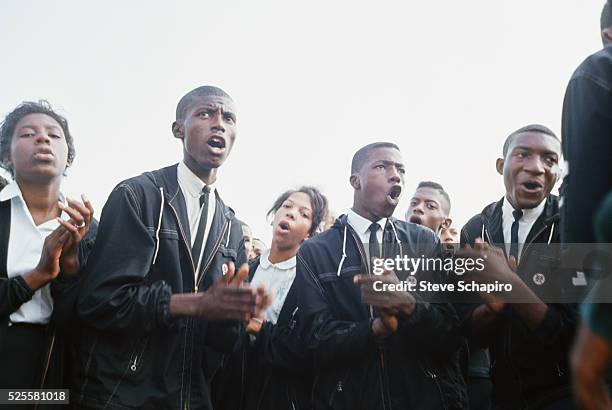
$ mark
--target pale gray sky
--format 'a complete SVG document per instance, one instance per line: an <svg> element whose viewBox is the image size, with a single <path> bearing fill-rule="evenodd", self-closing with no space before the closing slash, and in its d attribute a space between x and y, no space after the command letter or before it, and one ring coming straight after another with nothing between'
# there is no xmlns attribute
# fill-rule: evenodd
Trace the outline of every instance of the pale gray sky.
<svg viewBox="0 0 612 410"><path fill-rule="evenodd" d="M1 85L0 113L7 113L23 100L46 98L68 118L76 142L77 157L63 188L71 196L84 191L92 200L99 214L110 191L122 179L179 161L182 149L170 132L176 103L183 94L198 85L216 84L231 94L238 105L238 140L228 161L221 169L219 187L222 196L253 229L256 235L269 240L272 232L263 215L281 191L304 184L316 185L327 194L335 212L343 212L352 204L352 192L348 183L350 160L356 149L370 142L386 140L399 144L407 166L406 190L395 215L402 218L412 191L421 179L438 181L449 191L453 204L453 217L459 225L503 194L503 183L493 167L506 134L524 125L538 121L559 132L564 89L575 67L588 55L600 48L599 17L604 0L483 0L422 2L413 0L400 2L313 1L307 2L266 1L120 2L37 1L3 2L0 14Z"/></svg>

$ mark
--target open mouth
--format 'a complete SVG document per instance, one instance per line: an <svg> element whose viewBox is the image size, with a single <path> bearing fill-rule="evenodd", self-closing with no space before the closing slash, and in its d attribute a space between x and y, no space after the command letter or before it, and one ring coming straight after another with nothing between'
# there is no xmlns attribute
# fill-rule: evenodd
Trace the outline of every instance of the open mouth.
<svg viewBox="0 0 612 410"><path fill-rule="evenodd" d="M289 223L286 221L280 221L278 225L281 231L286 232L288 232L290 229Z"/></svg>
<svg viewBox="0 0 612 410"><path fill-rule="evenodd" d="M212 136L208 141L208 145L214 148L220 149L224 149L226 147L226 143L224 138L217 136Z"/></svg>
<svg viewBox="0 0 612 410"><path fill-rule="evenodd" d="M420 217L416 215L412 215L409 220L411 222L420 225L422 225L422 221Z"/></svg>
<svg viewBox="0 0 612 410"><path fill-rule="evenodd" d="M388 194L389 197L394 200L398 200L401 194L401 186L397 185L396 185L392 187Z"/></svg>
<svg viewBox="0 0 612 410"><path fill-rule="evenodd" d="M528 191L537 191L543 188L543 186L540 182L536 181L528 181L521 184L524 189Z"/></svg>

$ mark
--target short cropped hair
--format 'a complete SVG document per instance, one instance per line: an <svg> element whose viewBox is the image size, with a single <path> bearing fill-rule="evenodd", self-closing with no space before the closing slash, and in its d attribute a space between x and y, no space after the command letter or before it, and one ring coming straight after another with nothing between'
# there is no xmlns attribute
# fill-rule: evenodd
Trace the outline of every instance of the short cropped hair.
<svg viewBox="0 0 612 410"><path fill-rule="evenodd" d="M399 147L395 144L387 142L375 142L367 145L359 149L354 155L352 159L351 166L351 175L357 173L362 167L372 151L379 148L391 148L395 149L399 151Z"/></svg>
<svg viewBox="0 0 612 410"><path fill-rule="evenodd" d="M179 120L183 118L190 103L195 99L199 97L210 96L216 96L228 99L232 101L234 100L223 90L217 87L208 85L206 86L201 86L194 89L189 92L182 97L177 105L176 110L176 120Z"/></svg>
<svg viewBox="0 0 612 410"><path fill-rule="evenodd" d="M513 139L518 135L523 133L532 132L544 134L550 136L559 141L559 139L552 130L547 127L543 125L537 124L530 124L519 129L511 133L506 139L503 146L503 157L505 158Z"/></svg>
<svg viewBox="0 0 612 410"><path fill-rule="evenodd" d="M37 102L26 101L19 105L5 117L3 121L0 125L0 166L10 172L14 176L14 171L13 166L8 163L13 136L17 123L26 116L32 114L44 114L52 118L59 123L64 135L68 148L68 153L67 166L71 165L76 155L73 138L70 132L66 118L55 112L48 101L42 99Z"/></svg>
<svg viewBox="0 0 612 410"><path fill-rule="evenodd" d="M312 223L308 233L310 237L316 235L317 229L328 213L328 200L318 189L310 186L302 186L301 188L294 190L290 190L286 191L278 197L270 209L267 214L268 217L278 211L282 205L292 194L300 192L309 196L312 208Z"/></svg>
<svg viewBox="0 0 612 410"><path fill-rule="evenodd" d="M444 189L441 184L431 181L423 181L418 184L417 189L424 188L430 188L436 190L437 190L447 203L447 213L450 214L451 207L451 203L450 198L448 194Z"/></svg>
<svg viewBox="0 0 612 410"><path fill-rule="evenodd" d="M612 25L612 8L609 1L606 1L602 10L600 21L600 27L602 31L607 28L611 27Z"/></svg>

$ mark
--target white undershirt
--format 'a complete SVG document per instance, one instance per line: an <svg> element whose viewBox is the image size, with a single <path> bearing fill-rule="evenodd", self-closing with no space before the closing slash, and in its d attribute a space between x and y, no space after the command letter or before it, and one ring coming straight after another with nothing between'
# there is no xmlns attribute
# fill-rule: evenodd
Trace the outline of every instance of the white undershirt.
<svg viewBox="0 0 612 410"><path fill-rule="evenodd" d="M295 278L296 272L296 258L295 256L287 260L274 264L269 261L270 250L265 250L260 257L260 261L251 283L252 287L264 286L272 297L272 302L265 312L266 320L274 324L276 324L287 295Z"/></svg>
<svg viewBox="0 0 612 410"><path fill-rule="evenodd" d="M529 233L535 222L542 213L544 209L546 200L543 200L538 206L532 209L522 209L523 215L519 221L518 238L518 251L519 259L525 242ZM507 255L510 255L511 233L511 228L514 221L513 212L514 208L504 196L502 208L502 212L503 232Z"/></svg>
<svg viewBox="0 0 612 410"><path fill-rule="evenodd" d="M177 179L185 200L189 225L191 241L191 246L193 247L200 219L201 211L199 200L201 192L205 185L205 183L187 167L182 160L178 165L177 170ZM201 248L200 255L193 255L196 266L196 280L200 267L201 261L209 234L212 221L214 217L216 204L215 195L215 188L211 183L208 203L207 220Z"/></svg>
<svg viewBox="0 0 612 410"><path fill-rule="evenodd" d="M17 183L13 181L0 192L0 202L10 200L11 204L10 234L8 246L7 261L7 276L10 278L22 275L33 270L39 262L45 238L59 226L55 218L36 226L24 200L21 192ZM49 283L35 292L31 300L21 305L19 309L10 315L10 321L14 323L23 323L48 324L53 308L53 301L51 296ZM62 213L62 218L67 219L66 214ZM60 198L63 202L63 197L60 193Z"/></svg>

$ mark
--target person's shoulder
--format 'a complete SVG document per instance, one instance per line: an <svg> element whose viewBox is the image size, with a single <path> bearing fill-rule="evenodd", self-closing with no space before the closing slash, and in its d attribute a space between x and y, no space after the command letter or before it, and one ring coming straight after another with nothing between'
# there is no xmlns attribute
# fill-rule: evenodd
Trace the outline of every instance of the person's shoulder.
<svg viewBox="0 0 612 410"><path fill-rule="evenodd" d="M493 218L501 217L502 200L497 201L491 203L485 206L481 212L474 215L462 226L462 231L466 231L470 232L475 229L480 230L484 224L484 220L491 221Z"/></svg>
<svg viewBox="0 0 612 410"><path fill-rule="evenodd" d="M408 239L417 241L422 243L425 242L434 242L437 240L437 236L435 234L430 228L417 224L397 219L394 219L393 223L398 230L402 232L406 235Z"/></svg>
<svg viewBox="0 0 612 410"><path fill-rule="evenodd" d="M300 256L319 256L331 250L335 250L337 248L341 248L342 244L341 231L336 228L331 228L303 242L300 247L299 252Z"/></svg>
<svg viewBox="0 0 612 410"><path fill-rule="evenodd" d="M586 58L578 67L572 76L572 80L583 79L588 79L609 90L612 89L612 45L609 45Z"/></svg>
<svg viewBox="0 0 612 410"><path fill-rule="evenodd" d="M152 171L148 171L136 176L131 177L123 180L116 185L113 191L127 191L132 195L136 195L145 197L151 194L159 196L160 187L166 185L162 179L167 178L166 174L176 167L175 165Z"/></svg>

